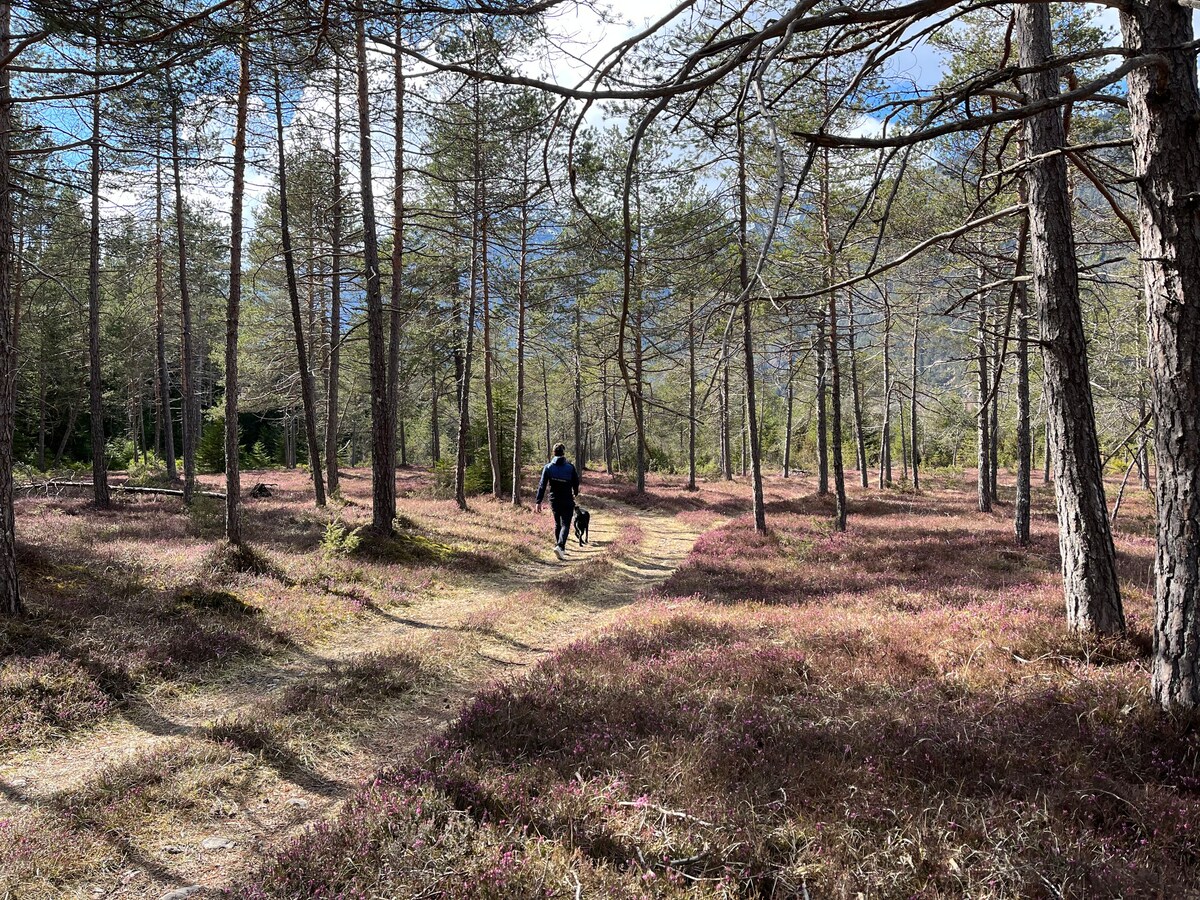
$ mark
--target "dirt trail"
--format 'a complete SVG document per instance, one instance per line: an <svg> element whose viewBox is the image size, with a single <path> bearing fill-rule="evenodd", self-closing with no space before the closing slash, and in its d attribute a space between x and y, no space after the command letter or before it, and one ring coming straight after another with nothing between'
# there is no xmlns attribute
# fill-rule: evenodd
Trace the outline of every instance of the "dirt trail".
<svg viewBox="0 0 1200 900"><path fill-rule="evenodd" d="M264 720L288 687L365 655L420 647L430 653L432 676L411 693L382 702L368 721L333 740L315 741L301 759L282 764L264 754L252 763L263 771L252 795L229 807L216 822L208 809L182 833L156 834L153 840L120 837L118 863L78 884L18 888L15 897L160 897L186 887L220 888L254 865L256 860L313 822L333 815L356 786L382 765L398 760L445 725L462 703L494 679L511 677L544 655L607 624L641 592L664 581L688 554L700 531L668 515L613 505L594 514L590 545L571 548L567 562L558 562L552 555L458 584L440 585L409 607L373 611L368 621L345 629L321 646L250 663L188 691L152 690L131 700L119 716L85 733L8 758L0 766L0 819L19 825L23 819L56 813L67 798L105 771L155 750L210 743L207 728L220 719ZM642 539L632 548L613 547L620 530L632 521L642 529ZM557 586L560 590L535 594L540 602L530 603L530 592Z"/></svg>

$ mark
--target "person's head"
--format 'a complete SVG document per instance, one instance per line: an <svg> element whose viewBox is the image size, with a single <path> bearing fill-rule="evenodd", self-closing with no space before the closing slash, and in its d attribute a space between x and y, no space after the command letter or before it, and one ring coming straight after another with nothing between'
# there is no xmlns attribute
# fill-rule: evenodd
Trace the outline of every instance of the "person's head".
<svg viewBox="0 0 1200 900"><path fill-rule="evenodd" d="M554 444L553 451L553 456L557 458L565 457L566 449L565 445L561 442Z"/></svg>

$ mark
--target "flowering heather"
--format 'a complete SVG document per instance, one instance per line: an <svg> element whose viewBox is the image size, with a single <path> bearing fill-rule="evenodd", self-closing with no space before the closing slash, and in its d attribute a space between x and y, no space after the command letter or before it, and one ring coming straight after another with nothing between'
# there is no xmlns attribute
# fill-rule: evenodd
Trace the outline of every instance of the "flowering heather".
<svg viewBox="0 0 1200 900"><path fill-rule="evenodd" d="M237 897L531 896L530 871L550 873L536 885L550 896L573 897L578 882L588 896L1184 897L1200 880L1200 740L1192 723L1159 715L1147 701L1146 497L1128 493L1117 536L1130 628L1129 638L1093 642L1065 629L1050 495L1039 489L1032 548L1013 548L1006 516L974 513L970 495L945 479L928 478L925 493L854 492L849 533L831 533L827 503L774 480L768 493L770 536L755 535L736 494L725 494L711 514L730 521L704 536L668 583L646 595L611 628L556 652L521 679L495 685L471 701L446 733L360 793L337 822L318 828L268 865ZM693 496L678 492L668 507L681 514L701 513ZM494 883L479 879L478 865L499 873ZM443 884L430 871L468 880ZM477 848L467 860L458 842Z"/></svg>
<svg viewBox="0 0 1200 900"><path fill-rule="evenodd" d="M6 660L0 668L0 742L0 749L33 745L52 734L65 732L78 725L95 721L108 713L113 702L79 664L56 653L50 653L28 658L17 657Z"/></svg>

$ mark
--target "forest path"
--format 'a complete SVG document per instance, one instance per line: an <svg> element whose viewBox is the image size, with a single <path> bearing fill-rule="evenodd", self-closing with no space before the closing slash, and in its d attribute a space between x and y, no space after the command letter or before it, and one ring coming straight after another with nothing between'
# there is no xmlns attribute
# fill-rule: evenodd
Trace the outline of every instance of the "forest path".
<svg viewBox="0 0 1200 900"><path fill-rule="evenodd" d="M638 594L663 582L685 558L702 530L671 515L613 503L593 508L591 544L571 547L566 563L550 554L491 574L448 577L408 606L370 610L367 620L339 632L322 645L233 666L218 679L182 691L165 689L138 694L107 723L53 744L9 757L0 764L0 816L16 834L64 828L78 835L88 857L45 867L45 878L10 887L0 876L0 896L19 898L165 897L178 890L205 889L176 895L202 897L237 880L264 856L318 820L332 817L357 786L382 766L395 762L443 728L468 699L494 680L513 676L545 655L610 623ZM313 698L346 685L334 675L374 659L420 660L414 686L391 697L368 697L371 681L357 684L359 704L348 717L324 715L288 701L307 689ZM228 723L237 749L213 740L213 723ZM130 787L146 796L127 809L121 803ZM641 529L640 541L630 535L630 525Z"/></svg>

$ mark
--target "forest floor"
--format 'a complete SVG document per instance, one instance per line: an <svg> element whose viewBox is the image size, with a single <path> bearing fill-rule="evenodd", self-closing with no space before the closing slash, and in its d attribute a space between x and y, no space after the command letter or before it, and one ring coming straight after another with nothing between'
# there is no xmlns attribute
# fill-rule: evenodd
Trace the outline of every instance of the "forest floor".
<svg viewBox="0 0 1200 900"><path fill-rule="evenodd" d="M250 473L247 477L279 482L273 498L252 508L262 572L242 574L224 568L219 544L170 500L136 498L100 515L80 500L22 500L20 518L40 540L22 547L30 619L4 638L8 654L0 678L5 705L0 720L0 897L156 897L193 886L221 888L314 821L329 817L364 779L435 734L472 694L611 619L617 609L669 575L686 556L699 531L674 517L595 497L590 543L572 544L566 564L552 558L549 519L479 498L466 516L428 495L428 475L408 473L400 542L387 547L322 543L300 473ZM341 517L349 530L366 517L369 484L364 473L350 472ZM314 592L327 594L319 611L299 609Z"/></svg>
<svg viewBox="0 0 1200 900"><path fill-rule="evenodd" d="M1007 502L988 515L974 511L971 472L926 476L923 490L852 488L850 532L831 531L831 506L806 477L768 481L769 536L753 534L745 483L707 482L695 493L664 475L640 498L626 483L591 474L584 491L593 513L593 543L559 564L548 552L548 517L478 497L467 514L434 496L429 472L402 472L399 538L385 543L346 536L370 514L366 473L348 473L335 529L309 504L300 472L246 475L280 483L273 497L247 504L255 572L235 571L217 536L220 511L141 497L100 513L81 499L24 498L17 509L29 617L0 640L0 898L175 897L304 898L1187 896L1200 879L1200 740L1192 722L1156 715L1146 691L1153 547L1149 495L1127 488L1116 535L1130 635L1120 641L1084 642L1064 626L1051 486L1038 486L1032 546L1014 548Z"/></svg>

